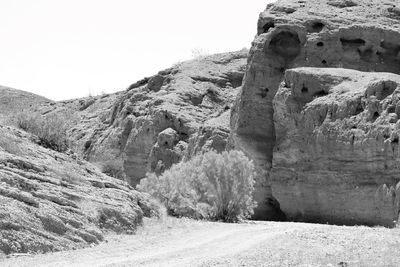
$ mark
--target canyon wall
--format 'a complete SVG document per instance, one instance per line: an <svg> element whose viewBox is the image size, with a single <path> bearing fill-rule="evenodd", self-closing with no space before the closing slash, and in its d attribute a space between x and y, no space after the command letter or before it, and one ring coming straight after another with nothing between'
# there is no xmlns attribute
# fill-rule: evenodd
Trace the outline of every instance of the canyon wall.
<svg viewBox="0 0 400 267"><path fill-rule="evenodd" d="M399 144L400 123L398 119L400 114L400 76L387 73L368 73L345 69L298 68L286 71L285 77L273 101L276 139L270 176L270 183L274 196L279 200L281 208L289 219L342 224L360 224L392 226L397 221L400 208L400 156Z"/></svg>
<svg viewBox="0 0 400 267"><path fill-rule="evenodd" d="M213 149L220 152L225 150L229 131L230 109L242 84L248 51L244 49L240 51L199 57L193 60L178 63L172 67L135 83L125 90L114 94L94 96L78 99L40 105L33 111L48 115L53 114L72 114L74 122L68 134L71 148L85 159L97 165L107 174L128 181L133 187L149 172L161 173L176 163L197 153Z"/></svg>
<svg viewBox="0 0 400 267"><path fill-rule="evenodd" d="M276 135L275 124L281 123L274 115L273 99L284 78L286 70L299 67L334 68L352 69L367 72L385 72L400 74L400 32L399 25L400 15L398 1L386 1L326 0L288 1L282 0L267 6L266 10L259 15L258 31L249 54L247 68L242 88L232 112L231 125L230 147L243 150L249 157L253 158L259 167L258 190L255 195L259 205L255 217L262 219L279 219L280 209L289 217L313 219L307 215L294 216L292 210L286 206L291 201L302 208L307 209L314 205L315 201L311 200L320 188L325 187L323 178L320 186L312 193L303 192L304 197L291 197L281 192L289 192L293 190L293 186L287 186L283 181L279 188L275 182L280 179L276 174L272 175L270 171L277 163L274 159L275 155L274 150L277 138L284 138ZM396 180L393 175L392 179L377 177L375 184L369 189L377 191L379 186L388 182L390 187ZM287 175L281 180L296 180L296 167L290 166L295 171ZM324 83L328 87L336 84L328 75ZM316 164L314 168L324 173L327 167ZM328 221L332 218L323 213L318 220ZM326 94L323 88L319 88L314 94ZM364 221L365 217L360 215L356 220ZM341 149L350 150L351 146L345 146ZM353 172L357 177L358 171L354 168ZM344 179L339 173L337 179ZM306 181L303 186L309 186ZM286 204L280 208L280 203ZM344 194L348 191L340 191Z"/></svg>

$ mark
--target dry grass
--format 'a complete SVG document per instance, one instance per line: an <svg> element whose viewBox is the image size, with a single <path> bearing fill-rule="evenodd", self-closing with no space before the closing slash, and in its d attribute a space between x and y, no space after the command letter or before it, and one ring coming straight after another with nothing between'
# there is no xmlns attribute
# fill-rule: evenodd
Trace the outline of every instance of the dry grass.
<svg viewBox="0 0 400 267"><path fill-rule="evenodd" d="M66 114L51 114L44 116L39 114L33 113L21 112L14 117L14 119L16 126L25 131L33 134L37 136L39 140L38 143L44 147L52 149L56 151L63 152L68 149L67 132L73 122L72 117L70 117Z"/></svg>

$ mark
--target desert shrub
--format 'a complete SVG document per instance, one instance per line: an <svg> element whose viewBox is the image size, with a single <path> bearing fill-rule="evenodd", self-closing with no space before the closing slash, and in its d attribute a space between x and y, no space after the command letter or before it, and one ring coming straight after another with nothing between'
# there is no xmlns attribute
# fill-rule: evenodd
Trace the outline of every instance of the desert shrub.
<svg viewBox="0 0 400 267"><path fill-rule="evenodd" d="M64 152L68 149L67 140L67 131L70 126L70 121L65 115L55 114L50 114L45 116L38 114L34 114L22 112L15 116L15 120L16 126L25 131L33 134L38 137L38 144L43 146L60 152Z"/></svg>
<svg viewBox="0 0 400 267"><path fill-rule="evenodd" d="M224 152L221 154L212 151L197 156L186 162L182 162L177 164L159 176L152 174L148 174L146 178L142 179L137 188L152 195L161 201L167 208L169 215L190 217L198 219L219 220L230 222L234 222L247 218L253 214L253 210L256 204L252 197L254 186L255 169L253 164L242 152L236 151Z"/></svg>
<svg viewBox="0 0 400 267"><path fill-rule="evenodd" d="M208 50L201 48L195 48L191 50L192 58L197 59L202 59L206 57L210 54Z"/></svg>

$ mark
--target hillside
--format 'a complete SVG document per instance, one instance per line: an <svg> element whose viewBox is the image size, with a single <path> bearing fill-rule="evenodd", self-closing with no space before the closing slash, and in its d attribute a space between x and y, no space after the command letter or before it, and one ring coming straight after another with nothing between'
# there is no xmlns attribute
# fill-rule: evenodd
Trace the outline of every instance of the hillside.
<svg viewBox="0 0 400 267"><path fill-rule="evenodd" d="M203 150L215 149L222 152L225 148L229 132L230 109L241 85L246 65L247 50L207 56L188 61L182 62L151 77L145 78L131 85L127 90L112 94L108 94L52 103L45 103L33 106L30 111L46 115L60 114L75 121L69 132L69 140L71 144L71 148L85 159L97 165L107 173L118 178L127 180L131 185L136 185L140 179L144 177L147 171L161 172L182 159Z"/></svg>
<svg viewBox="0 0 400 267"><path fill-rule="evenodd" d="M157 215L158 210L147 197L137 192L124 182L104 175L93 165L81 159L72 153L59 153L36 144L37 138L20 130L0 125L0 255L14 253L38 253L86 247L104 240L104 232L133 233L142 222L144 216Z"/></svg>
<svg viewBox="0 0 400 267"><path fill-rule="evenodd" d="M24 110L28 110L45 103L49 104L54 102L41 96L24 91L2 86L0 86L0 109L1 107L0 115L0 122L5 121L9 121L10 116L12 116Z"/></svg>

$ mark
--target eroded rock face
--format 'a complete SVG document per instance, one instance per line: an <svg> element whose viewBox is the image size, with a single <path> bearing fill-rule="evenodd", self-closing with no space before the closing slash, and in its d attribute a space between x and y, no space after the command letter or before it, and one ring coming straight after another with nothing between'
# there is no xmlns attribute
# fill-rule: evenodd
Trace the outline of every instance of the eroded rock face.
<svg viewBox="0 0 400 267"><path fill-rule="evenodd" d="M242 89L232 111L231 122L232 134L230 138L230 146L244 151L247 155L255 160L261 170L268 170L272 167L273 153L276 138L273 117L274 112L272 102L287 69L298 67L341 68L352 69L371 72L381 72L400 73L400 40L399 17L396 12L398 1L324 0L292 1L281 0L274 4L268 5L266 10L261 14L258 23L258 33L250 50L247 68ZM267 172L260 172L257 200L259 204L256 214L261 218L270 219L275 215L270 214L271 208L276 211L277 207L271 207L270 202L274 199L270 187Z"/></svg>
<svg viewBox="0 0 400 267"><path fill-rule="evenodd" d="M298 68L286 71L285 78L274 99L276 138L270 181L273 194L279 201L283 211L290 219L347 224L377 224L391 226L398 220L400 208L400 154L399 145L400 123L398 119L400 108L400 76L387 73L368 73L345 69Z"/></svg>
<svg viewBox="0 0 400 267"><path fill-rule="evenodd" d="M208 120L201 126L196 134L190 139L186 156L188 159L197 154L212 150L216 151L220 153L226 149L230 131L229 125L230 117L230 110L228 109L220 115L215 117Z"/></svg>
<svg viewBox="0 0 400 267"><path fill-rule="evenodd" d="M71 113L78 118L69 133L72 148L89 161L101 167L109 174L116 174L117 178L125 179L132 185L136 185L150 171L161 173L173 164L178 162L189 153L188 148L191 137L196 152L203 151L202 146L207 146L204 150L215 148L221 150L225 149L228 128L223 125L223 134L215 133L215 143L211 146L201 138L203 128L211 130L209 121L217 120L224 112L225 123L229 121L229 111L240 87L243 79L248 51L244 50L236 52L219 54L180 63L167 70L161 71L153 77L143 79L130 86L127 90L113 94L60 102L55 105L41 105L36 110L43 114L62 113ZM221 128L217 125L215 129Z"/></svg>
<svg viewBox="0 0 400 267"><path fill-rule="evenodd" d="M142 222L143 216L157 215L158 211L155 205L144 195L134 190L125 182L106 176L91 164L82 160L73 154L68 155L44 148L34 143L35 137L16 129L0 125L0 255L14 253L39 253L84 247L101 242L104 238L104 232L133 233Z"/></svg>

